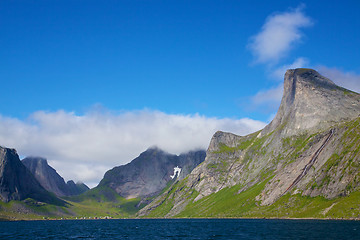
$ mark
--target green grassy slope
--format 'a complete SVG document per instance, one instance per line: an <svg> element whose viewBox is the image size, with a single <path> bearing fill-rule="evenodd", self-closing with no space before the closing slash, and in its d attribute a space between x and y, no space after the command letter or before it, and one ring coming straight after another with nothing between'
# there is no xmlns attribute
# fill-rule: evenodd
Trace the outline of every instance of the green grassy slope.
<svg viewBox="0 0 360 240"><path fill-rule="evenodd" d="M83 194L77 196L69 197L63 199L68 203L63 206L58 206L46 203L38 202L32 199L27 199L23 201L11 201L7 203L0 202L0 219L15 220L44 219L58 219L63 218L67 219L84 218L101 218L105 217L120 218L126 218L133 217L138 210L137 205L140 200L138 199L126 199L121 197L109 188L102 187L90 190Z"/></svg>
<svg viewBox="0 0 360 240"><path fill-rule="evenodd" d="M230 217L259 218L360 218L360 192L356 191L347 196L329 200L321 196L315 197L302 196L301 194L297 194L291 195L290 193L283 196L270 206L260 206L259 202L254 200L264 187L266 180L239 194L237 193L242 187L237 185L230 188L226 188L216 193L202 199L196 202L193 202L186 207L184 211L174 217L213 217L217 218Z"/></svg>
<svg viewBox="0 0 360 240"><path fill-rule="evenodd" d="M80 195L69 197L65 197L66 204L61 206L54 205L36 201L30 198L23 201L11 201L7 203L0 202L0 219L7 220L24 220L47 219L58 219L101 218L107 217L116 218L133 218L138 210L146 205L143 204L139 198L131 199L126 199L120 196L113 190L105 186L101 186L90 190ZM164 190L160 194L164 193L175 181L170 181ZM156 196L145 198L143 202L148 202L154 199Z"/></svg>
<svg viewBox="0 0 360 240"><path fill-rule="evenodd" d="M67 200L72 205L68 208L77 216L92 217L109 216L117 218L125 218L133 216L138 210L137 205L140 201L140 199L126 199L120 196L113 190L105 186L100 186L102 187L97 187L88 191L83 194L76 196L67 198Z"/></svg>
<svg viewBox="0 0 360 240"><path fill-rule="evenodd" d="M240 193L238 193L242 186L236 185L232 187L225 188L216 193L210 195L195 202L193 200L199 194L195 191L189 195L190 203L178 214L173 217L178 218L255 218L318 218L323 219L327 218L336 219L344 218L349 219L356 218L360 218L360 192L356 191L346 196L335 198L330 200L320 196L314 197L303 196L299 194L292 195L289 193L283 196L270 206L261 206L259 201L256 201L256 197L263 189L268 179ZM152 211L145 217L164 217L170 210L173 207L174 199L168 198L158 207ZM175 187L170 191L169 196L177 191L178 187Z"/></svg>

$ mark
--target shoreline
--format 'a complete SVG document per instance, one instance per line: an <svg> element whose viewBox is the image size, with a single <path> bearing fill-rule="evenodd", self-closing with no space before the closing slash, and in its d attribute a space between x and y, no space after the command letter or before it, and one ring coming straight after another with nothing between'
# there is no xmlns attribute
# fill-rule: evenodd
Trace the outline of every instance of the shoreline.
<svg viewBox="0 0 360 240"><path fill-rule="evenodd" d="M270 217L218 217L220 218L214 217L215 218L209 217L200 217L188 218L184 217L180 218L95 218L97 217L91 218L92 217L86 218L78 218L62 218L56 219L58 218L36 219L8 219L0 218L0 222L11 222L34 221L85 221L108 220L226 220L230 219L239 220L291 220L289 221L298 220L311 220L332 221L360 221L360 218L304 218L292 218Z"/></svg>

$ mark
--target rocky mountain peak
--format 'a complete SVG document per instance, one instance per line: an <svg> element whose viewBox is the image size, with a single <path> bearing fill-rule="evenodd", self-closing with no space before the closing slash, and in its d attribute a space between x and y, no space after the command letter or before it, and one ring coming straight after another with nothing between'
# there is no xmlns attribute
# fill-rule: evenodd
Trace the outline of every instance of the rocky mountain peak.
<svg viewBox="0 0 360 240"><path fill-rule="evenodd" d="M300 68L296 69L289 69L286 71L284 80L285 86L283 87L287 88L288 87L287 83L296 83L300 84L303 83L312 84L316 86L318 86L330 88L336 88L337 86L334 82L318 73L316 70L304 68Z"/></svg>
<svg viewBox="0 0 360 240"><path fill-rule="evenodd" d="M32 198L38 201L63 205L65 202L56 198L44 189L20 160L16 150L7 148L0 147L0 200L6 202L13 200L22 200L28 198Z"/></svg>
<svg viewBox="0 0 360 240"><path fill-rule="evenodd" d="M234 147L238 141L238 140L242 138L241 136L236 135L232 133L227 132L217 131L213 136L210 142L210 144L208 148L208 151L211 152L215 151L219 149L219 145L224 144L225 144L230 147Z"/></svg>
<svg viewBox="0 0 360 240"><path fill-rule="evenodd" d="M283 128L283 135L290 135L297 134L304 131L309 131L325 129L337 122L352 120L359 116L360 112L360 95L356 93L338 86L326 77L324 77L315 70L302 68L287 70L284 80L284 92L278 112L272 122L262 131L261 135L267 134L279 128Z"/></svg>
<svg viewBox="0 0 360 240"><path fill-rule="evenodd" d="M118 166L106 172L98 187L108 186L115 191L121 196L127 198L134 198L138 197L151 196L160 192L166 186L169 181L173 180L171 176L175 176L174 173L175 168L181 168L181 170L178 174L176 179L182 179L188 174L205 159L205 151L201 150L197 151L192 151L188 153L184 153L178 156L173 154L168 153L156 147L151 147L127 164L126 165Z"/></svg>
<svg viewBox="0 0 360 240"><path fill-rule="evenodd" d="M148 149L140 154L141 155L148 156L160 154L161 155L167 155L167 153L156 146L155 146L148 148Z"/></svg>
<svg viewBox="0 0 360 240"><path fill-rule="evenodd" d="M0 147L0 160L1 158L0 165L0 174L1 176L5 174L6 174L7 168L8 167L12 167L14 164L15 166L17 162L13 160L13 156L17 156L17 153L15 149L6 148Z"/></svg>
<svg viewBox="0 0 360 240"><path fill-rule="evenodd" d="M31 169L41 167L41 168L45 168L49 166L47 160L47 159L40 157L30 156L32 157L26 157L26 158L22 160L23 164L28 167L31 172Z"/></svg>
<svg viewBox="0 0 360 240"><path fill-rule="evenodd" d="M75 183L65 183L64 179L59 175L55 169L48 165L47 159L40 157L28 157L24 159L23 158L22 162L34 176L41 185L44 188L48 191L53 193L57 196L67 196L76 195L82 193L86 188L81 187L79 190Z"/></svg>

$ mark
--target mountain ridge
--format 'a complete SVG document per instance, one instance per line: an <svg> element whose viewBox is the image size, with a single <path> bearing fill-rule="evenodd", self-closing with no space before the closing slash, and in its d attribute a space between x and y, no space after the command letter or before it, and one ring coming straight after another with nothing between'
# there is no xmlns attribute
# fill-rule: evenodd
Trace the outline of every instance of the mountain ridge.
<svg viewBox="0 0 360 240"><path fill-rule="evenodd" d="M177 155L167 153L157 148L149 148L128 164L115 167L107 172L98 186L83 194L65 198L69 205L45 190L20 160L15 150L0 148L0 199L6 202L18 200L15 205L39 215L50 214L54 216L74 216L98 214L110 214L116 217L213 217L328 218L360 218L360 123L360 94L348 90L338 86L312 69L291 69L286 72L284 79L284 92L279 109L273 120L263 129L245 136L219 131L213 135L207 150ZM17 206L14 209L11 203L1 203L0 209L5 213L20 214ZM72 180L67 183L60 177L65 185L77 186ZM40 160L42 164L51 168L46 161Z"/></svg>
<svg viewBox="0 0 360 240"><path fill-rule="evenodd" d="M0 197L2 201L7 202L14 200L23 200L29 198L39 201L53 204L58 205L65 205L64 201L59 199L44 189L31 173L23 164L20 160L18 155L15 149L0 147Z"/></svg>
<svg viewBox="0 0 360 240"><path fill-rule="evenodd" d="M236 192L221 201L225 202L242 196L253 189L258 189L256 195L245 200L252 203L252 209L270 207L285 197L295 194L312 197L322 196L328 199L334 199L359 190L360 178L353 178L353 172L360 176L359 154L360 136L359 122L360 106L360 95L356 93L337 86L330 80L311 69L293 69L286 72L284 79L284 94L278 111L273 121L262 130L245 136L238 136L232 133L216 132L213 136L208 148L205 161L191 172L187 179L178 182L167 192L139 211L138 216L163 217L214 216L234 216L232 212L224 213L225 209L229 209L233 206L222 206L223 210L217 209L221 204L218 199L222 198L220 194L236 187ZM318 153L314 160L311 159L317 151ZM248 213L243 211L238 217ZM233 208L233 212L242 211ZM209 199L216 201L208 203ZM302 173L306 167L306 174ZM305 175L297 180L301 174Z"/></svg>
<svg viewBox="0 0 360 240"><path fill-rule="evenodd" d="M82 186L78 187L73 181L69 181L65 183L64 179L59 175L55 169L48 165L47 159L40 157L30 156L32 157L27 157L22 160L22 162L29 170L34 176L37 180L47 191L52 192L59 197L70 196L79 194L83 193L86 189L90 189L84 184L78 184Z"/></svg>
<svg viewBox="0 0 360 240"><path fill-rule="evenodd" d="M171 176L182 179L191 172L191 170L205 159L205 151L201 150L197 151L190 151L190 152L178 155L170 154L156 147L151 147L130 162L128 164L116 167L106 172L103 179L99 183L98 187L107 186L116 191L121 196L125 198L129 198L146 197L155 195L165 188L168 182L172 180ZM181 168L180 174L175 175L174 168L179 167Z"/></svg>
<svg viewBox="0 0 360 240"><path fill-rule="evenodd" d="M353 97L359 94L338 86L328 78L322 76L316 71L312 69L290 69L286 71L284 79L284 92L279 109L273 120L262 131L262 135L269 133L284 124L291 124L283 135L289 135L303 131L311 131L314 126L316 130L325 129L336 123L353 119L359 116L360 108L360 102L359 98Z"/></svg>

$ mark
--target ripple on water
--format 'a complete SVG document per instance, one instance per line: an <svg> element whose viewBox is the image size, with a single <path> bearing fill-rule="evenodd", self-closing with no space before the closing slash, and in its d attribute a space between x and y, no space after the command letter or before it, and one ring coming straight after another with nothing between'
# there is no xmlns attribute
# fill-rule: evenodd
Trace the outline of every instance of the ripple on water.
<svg viewBox="0 0 360 240"><path fill-rule="evenodd" d="M360 239L360 221L310 220L283 220L243 219L131 219L128 220L79 220L57 221L31 221L9 222L0 222L0 239L81 239L147 239L224 239L228 240L237 239Z"/></svg>

